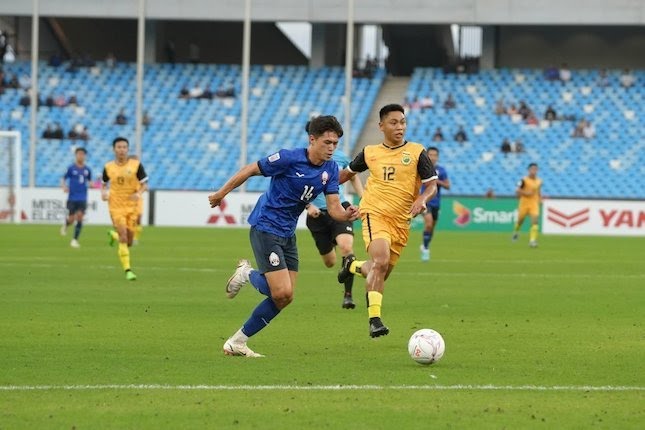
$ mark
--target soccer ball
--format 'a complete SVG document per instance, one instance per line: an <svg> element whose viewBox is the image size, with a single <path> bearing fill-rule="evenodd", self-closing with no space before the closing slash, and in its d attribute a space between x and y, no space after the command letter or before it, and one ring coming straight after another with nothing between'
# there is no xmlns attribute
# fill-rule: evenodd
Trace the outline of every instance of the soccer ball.
<svg viewBox="0 0 645 430"><path fill-rule="evenodd" d="M411 337L408 343L408 351L412 359L418 363L427 365L432 364L440 360L445 351L445 343L443 338L437 331L430 329L422 329L415 332Z"/></svg>

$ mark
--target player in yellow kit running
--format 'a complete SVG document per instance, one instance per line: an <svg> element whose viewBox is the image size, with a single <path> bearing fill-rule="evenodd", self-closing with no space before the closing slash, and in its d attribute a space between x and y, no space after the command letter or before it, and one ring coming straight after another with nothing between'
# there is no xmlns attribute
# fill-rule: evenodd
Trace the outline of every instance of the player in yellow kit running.
<svg viewBox="0 0 645 430"><path fill-rule="evenodd" d="M426 210L426 203L436 192L437 174L422 144L405 141L406 121L403 106L391 104L383 107L379 113L379 126L385 138L382 143L365 147L341 174L341 183L347 181L357 173L369 169L369 174L359 206L362 220L363 237L370 259L366 261L356 261L353 255L347 256L339 275L339 283L352 274L360 274L366 278L369 324L369 334L373 338L389 334L389 330L381 320L381 307L385 281L391 273L408 241L411 219ZM419 193L422 182L426 186L423 194Z"/></svg>
<svg viewBox="0 0 645 430"><path fill-rule="evenodd" d="M138 160L128 158L129 141L122 137L116 137L112 143L115 159L105 164L102 177L102 199L108 202L110 214L115 230L109 232L111 245L118 238L118 255L126 275L126 280L136 280L136 276L131 269L129 248L132 244L136 224L137 206L142 194L147 188L148 178L143 166Z"/></svg>
<svg viewBox="0 0 645 430"><path fill-rule="evenodd" d="M136 223L132 245L138 245L141 235L143 228L141 223L143 211L143 193L141 197L137 202ZM129 159L139 160L139 157L136 155L129 155Z"/></svg>
<svg viewBox="0 0 645 430"><path fill-rule="evenodd" d="M514 228L512 239L516 242L519 237L519 231L527 214L531 219L531 226L529 236L529 246L533 248L537 247L539 215L541 199L541 192L542 180L537 177L538 167L536 163L531 163L528 167L528 175L520 180L516 190L516 194L519 198L518 213L518 218Z"/></svg>

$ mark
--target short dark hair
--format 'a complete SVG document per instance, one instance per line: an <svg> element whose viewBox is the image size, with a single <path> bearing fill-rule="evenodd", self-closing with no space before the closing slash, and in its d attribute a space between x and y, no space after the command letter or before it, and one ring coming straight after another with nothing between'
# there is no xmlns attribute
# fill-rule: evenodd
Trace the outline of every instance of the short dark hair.
<svg viewBox="0 0 645 430"><path fill-rule="evenodd" d="M431 146L427 148L427 151L435 151L439 154L440 151L439 151L438 147L434 146Z"/></svg>
<svg viewBox="0 0 645 430"><path fill-rule="evenodd" d="M113 149L117 143L121 141L125 141L129 148L129 142L127 138L119 136L114 139L112 143Z"/></svg>
<svg viewBox="0 0 645 430"><path fill-rule="evenodd" d="M529 164L528 166L529 170L531 167L538 167L538 164L533 162Z"/></svg>
<svg viewBox="0 0 645 430"><path fill-rule="evenodd" d="M87 152L86 148L82 147L79 147L75 149L75 153L82 152L85 154L87 154Z"/></svg>
<svg viewBox="0 0 645 430"><path fill-rule="evenodd" d="M382 121L386 115L387 116L390 112L397 112L397 111L402 113L405 114L405 111L403 107L399 104L389 104L382 107L379 112L379 119Z"/></svg>
<svg viewBox="0 0 645 430"><path fill-rule="evenodd" d="M339 138L343 136L344 132L342 127L338 120L334 116L330 115L322 115L313 118L306 123L305 129L308 134L312 135L317 138L318 137L329 131L334 132L338 135Z"/></svg>

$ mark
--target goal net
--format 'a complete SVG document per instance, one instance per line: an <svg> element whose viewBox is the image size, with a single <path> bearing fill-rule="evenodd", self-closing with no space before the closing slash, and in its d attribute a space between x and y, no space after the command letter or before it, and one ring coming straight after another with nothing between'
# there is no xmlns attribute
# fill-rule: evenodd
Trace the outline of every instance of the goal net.
<svg viewBox="0 0 645 430"><path fill-rule="evenodd" d="M10 222L19 223L21 220L21 192L22 188L21 165L21 136L20 132L14 131L4 131L0 130L0 223L6 223Z"/></svg>

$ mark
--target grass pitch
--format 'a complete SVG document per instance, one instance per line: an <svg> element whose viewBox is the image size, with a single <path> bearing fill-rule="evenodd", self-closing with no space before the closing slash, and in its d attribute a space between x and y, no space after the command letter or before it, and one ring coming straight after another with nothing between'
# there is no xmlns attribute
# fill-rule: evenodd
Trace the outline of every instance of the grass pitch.
<svg viewBox="0 0 645 430"><path fill-rule="evenodd" d="M148 228L131 254L137 282L125 282L114 248L107 247L106 228L85 227L79 250L69 248L69 238L60 237L56 226L0 226L0 428L367 428L644 428L645 422L645 333L642 326L645 306L645 249L643 239L542 236L539 249L528 249L525 239L512 245L508 235L437 232L432 249L432 262L420 263L416 233L386 287L382 317L392 332L376 341L369 338L362 280L355 282L356 310L341 310L342 288L335 281L335 270L325 269L306 230L298 234L301 264L295 302L250 342L251 348L268 356L257 360L223 356L220 346L242 324L262 297L252 288L244 288L235 300L226 299L223 288L239 257L252 258L246 230ZM447 352L440 362L429 367L417 365L407 356L407 339L418 328L435 328L446 338ZM364 255L361 237L357 237L357 255Z"/></svg>

